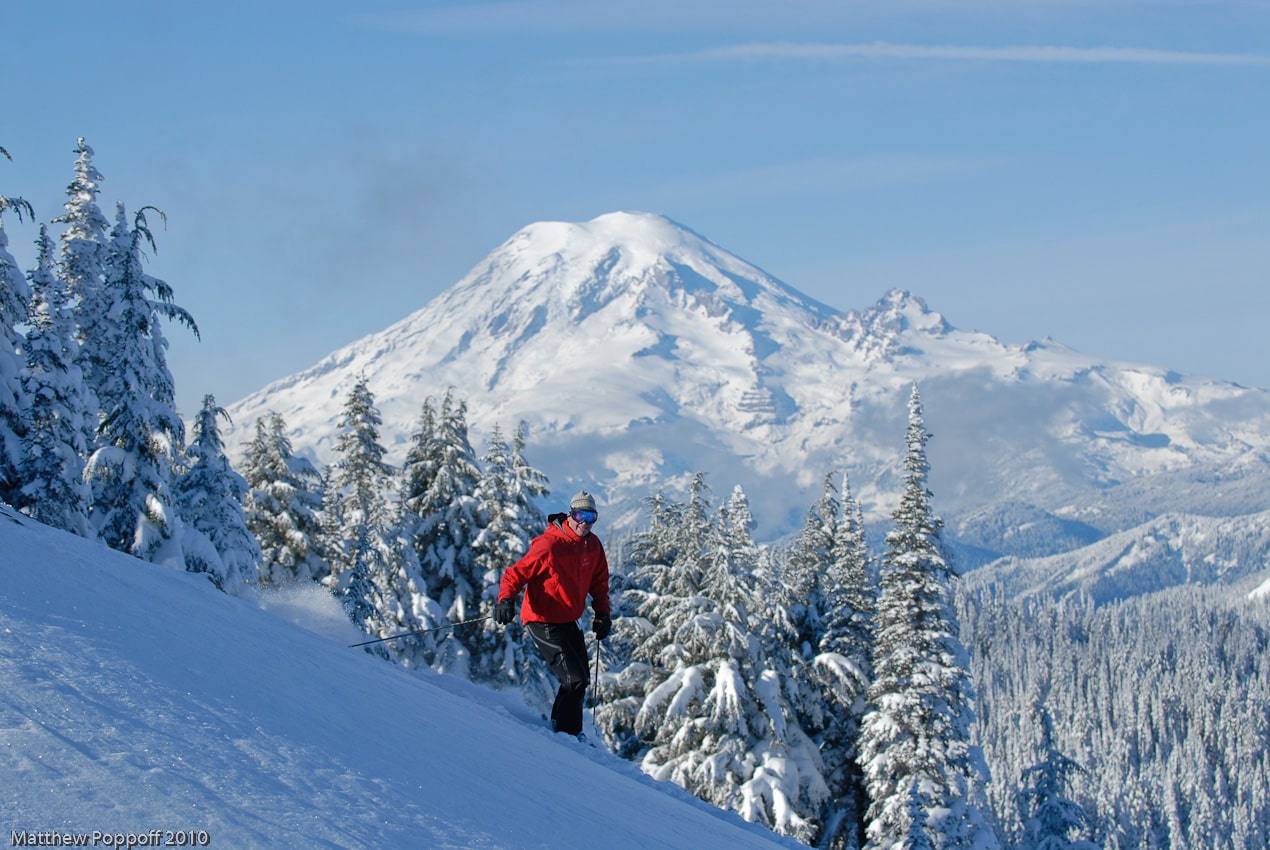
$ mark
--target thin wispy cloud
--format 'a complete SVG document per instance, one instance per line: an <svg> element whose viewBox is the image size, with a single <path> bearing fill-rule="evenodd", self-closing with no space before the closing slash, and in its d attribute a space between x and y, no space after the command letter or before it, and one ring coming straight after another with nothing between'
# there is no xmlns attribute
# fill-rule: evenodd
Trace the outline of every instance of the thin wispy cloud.
<svg viewBox="0 0 1270 850"><path fill-rule="evenodd" d="M904 14L928 14L940 7L940 0L897 0L867 8L834 0L799 0L793 13L787 5L765 0L641 0L637 3L606 3L593 0L453 0L393 11L360 11L349 15L352 21L369 28L416 34L565 33L569 34L615 32L712 34L750 32L771 34L772 27L801 26L819 27L848 25L863 19L891 19ZM1008 0L1011 7L1039 0ZM986 0L990 8L1002 0ZM1106 3L1112 0L1080 0Z"/></svg>
<svg viewBox="0 0 1270 850"><path fill-rule="evenodd" d="M1198 65L1211 66L1270 66L1270 54L1192 52L1122 47L1016 46L992 47L944 45L919 45L882 42L851 44L778 42L756 42L646 58L652 61L733 62L793 61L835 62L857 60L897 60L1083 64Z"/></svg>

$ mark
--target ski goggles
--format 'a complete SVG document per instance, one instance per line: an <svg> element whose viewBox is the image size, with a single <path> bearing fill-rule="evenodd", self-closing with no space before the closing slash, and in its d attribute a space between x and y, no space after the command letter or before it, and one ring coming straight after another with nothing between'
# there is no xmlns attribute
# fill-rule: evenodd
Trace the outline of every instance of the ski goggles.
<svg viewBox="0 0 1270 850"><path fill-rule="evenodd" d="M594 524L598 517L598 512L590 510L573 510L571 516L576 523Z"/></svg>

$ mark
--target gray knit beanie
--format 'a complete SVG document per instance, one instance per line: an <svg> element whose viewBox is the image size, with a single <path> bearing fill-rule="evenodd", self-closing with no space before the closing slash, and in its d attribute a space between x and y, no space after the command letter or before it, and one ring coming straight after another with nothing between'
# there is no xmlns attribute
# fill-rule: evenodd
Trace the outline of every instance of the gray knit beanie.
<svg viewBox="0 0 1270 850"><path fill-rule="evenodd" d="M589 492L582 490L572 497L569 508L571 512L574 510L582 510L597 511L596 503L593 497Z"/></svg>

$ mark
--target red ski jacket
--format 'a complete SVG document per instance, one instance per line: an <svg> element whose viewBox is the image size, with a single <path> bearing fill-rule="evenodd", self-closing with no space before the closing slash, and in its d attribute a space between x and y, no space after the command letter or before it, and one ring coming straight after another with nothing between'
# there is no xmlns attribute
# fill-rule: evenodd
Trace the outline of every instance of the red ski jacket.
<svg viewBox="0 0 1270 850"><path fill-rule="evenodd" d="M593 533L581 538L565 522L551 524L544 533L533 539L527 553L503 574L498 599L516 599L525 588L525 597L521 609L521 622L565 623L578 620L585 610L587 595L591 596L593 609L598 614L610 614L609 585L609 568L601 541Z"/></svg>

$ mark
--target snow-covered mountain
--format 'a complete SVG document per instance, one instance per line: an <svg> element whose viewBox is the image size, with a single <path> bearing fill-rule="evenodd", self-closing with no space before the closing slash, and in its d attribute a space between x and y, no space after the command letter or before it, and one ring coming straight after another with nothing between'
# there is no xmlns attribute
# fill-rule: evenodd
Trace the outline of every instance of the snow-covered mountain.
<svg viewBox="0 0 1270 850"><path fill-rule="evenodd" d="M1168 510L1234 517L1270 508L1270 393L1151 366L1098 360L1050 340L1010 346L983 332L959 330L911 293L892 290L869 308L841 312L807 297L701 236L659 215L615 212L584 223L538 222L519 231L441 295L409 317L229 406L236 428L225 436L232 450L251 435L257 417L272 409L284 414L296 448L329 462L344 398L356 377L366 375L384 419L382 435L392 459L400 459L426 397L440 398L450 386L465 402L477 447L496 423L506 431L523 419L530 425L529 460L548 474L557 500L582 486L599 492L609 530L638 522L643 498L661 488L675 494L696 471L707 471L718 500L738 482L746 488L764 540L796 530L828 471L845 469L871 520L883 519L899 495L898 469L910 385L919 384L930 432L931 486L954 539L972 565L1001 555L1042 556L1136 526ZM1001 518L1007 512L1066 529L1061 535L1018 535ZM846 283L844 298L862 296Z"/></svg>
<svg viewBox="0 0 1270 850"><path fill-rule="evenodd" d="M710 849L801 847L642 774L634 764L550 732L514 693L496 693L441 674L410 672L346 645L361 639L334 599L315 584L258 597L230 597L218 591L202 576L147 563L34 522L0 506L0 802L4 838L17 846L164 846L266 848L431 848L688 847Z"/></svg>

